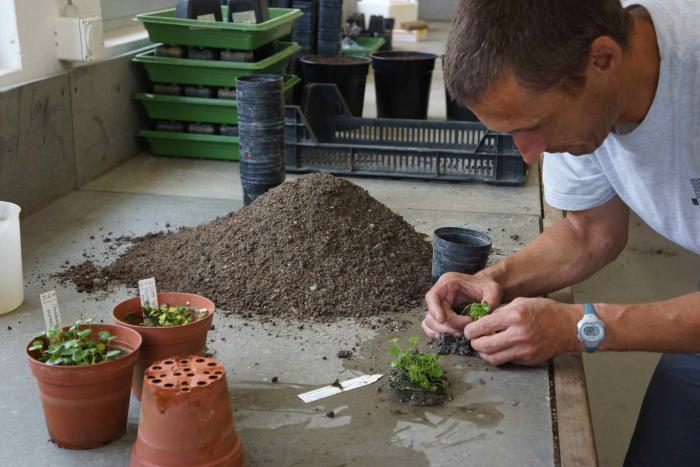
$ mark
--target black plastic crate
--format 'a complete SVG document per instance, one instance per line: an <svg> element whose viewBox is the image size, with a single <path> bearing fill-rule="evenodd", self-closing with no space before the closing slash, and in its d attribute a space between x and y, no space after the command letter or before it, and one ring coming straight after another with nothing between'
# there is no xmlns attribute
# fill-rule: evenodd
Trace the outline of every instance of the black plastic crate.
<svg viewBox="0 0 700 467"><path fill-rule="evenodd" d="M327 171L337 175L367 176L462 182L479 182L502 185L520 185L526 181L527 167L509 134L491 132L482 123L415 120L357 118L352 116L335 85L311 84L306 87L302 106L289 106L285 108L286 154L286 167L288 172L297 173Z"/></svg>

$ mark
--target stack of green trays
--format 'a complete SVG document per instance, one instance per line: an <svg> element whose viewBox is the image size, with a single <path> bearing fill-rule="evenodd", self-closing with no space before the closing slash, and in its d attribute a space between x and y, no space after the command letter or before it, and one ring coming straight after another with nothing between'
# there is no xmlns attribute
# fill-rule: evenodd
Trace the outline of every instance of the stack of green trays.
<svg viewBox="0 0 700 467"><path fill-rule="evenodd" d="M224 21L202 21L176 18L174 9L165 10L137 16L143 23L152 42L178 46L207 47L245 51L251 51L291 33L295 20L302 14L298 9L270 8L270 20L257 24L241 24ZM237 77L252 74L284 74L291 60L299 49L298 43L280 42L277 52L258 62L236 62L164 57L156 56L154 49L134 56L134 61L143 64L150 81L156 83L234 88ZM237 124L236 101L227 99L206 98L138 93L133 97L142 103L149 118L156 120L233 125ZM166 156L232 160L238 161L238 137L168 131L141 130L138 135L147 139L153 154ZM284 92L288 94L301 79L293 75L285 75ZM226 7L222 7L224 19L228 18Z"/></svg>

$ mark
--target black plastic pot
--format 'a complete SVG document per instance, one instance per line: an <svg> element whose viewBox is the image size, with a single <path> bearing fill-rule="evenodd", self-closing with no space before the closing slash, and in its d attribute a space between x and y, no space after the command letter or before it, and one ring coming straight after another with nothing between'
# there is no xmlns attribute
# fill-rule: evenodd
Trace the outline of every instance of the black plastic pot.
<svg viewBox="0 0 700 467"><path fill-rule="evenodd" d="M375 77L375 82L377 101L377 113L379 118L427 119L432 73L437 55L429 53L405 51L392 51L390 52L379 52L371 56Z"/></svg>
<svg viewBox="0 0 700 467"><path fill-rule="evenodd" d="M366 79L371 60L365 57L358 57L331 55L309 55L301 58L303 73L302 73L304 84L315 83L327 83L336 85L353 115L358 117L362 116Z"/></svg>
<svg viewBox="0 0 700 467"><path fill-rule="evenodd" d="M229 0L228 7L229 22L234 22L234 15L241 14L249 14L248 12L254 12L255 16L255 23L261 23L267 21L269 18L268 0Z"/></svg>
<svg viewBox="0 0 700 467"><path fill-rule="evenodd" d="M284 138L284 106L283 77L276 75L253 75L237 78L236 89L238 120L240 174L243 193L244 205L250 205L257 197L285 181Z"/></svg>
<svg viewBox="0 0 700 467"><path fill-rule="evenodd" d="M213 16L216 21L222 21L221 4L219 0L177 0L176 7L176 18L193 19L199 19L204 16Z"/></svg>
<svg viewBox="0 0 700 467"><path fill-rule="evenodd" d="M465 121L472 122L478 122L480 121L476 115L467 108L461 105L454 100L449 93L449 91L445 87L446 107L446 116L447 120ZM445 55L441 56L443 69L443 73L446 66Z"/></svg>
<svg viewBox="0 0 700 467"><path fill-rule="evenodd" d="M432 240L433 245L432 276L433 283L437 281L441 275L447 272L456 272L468 274L473 274L484 268L491 250L492 240L488 235L474 230L457 227L444 227L435 230Z"/></svg>

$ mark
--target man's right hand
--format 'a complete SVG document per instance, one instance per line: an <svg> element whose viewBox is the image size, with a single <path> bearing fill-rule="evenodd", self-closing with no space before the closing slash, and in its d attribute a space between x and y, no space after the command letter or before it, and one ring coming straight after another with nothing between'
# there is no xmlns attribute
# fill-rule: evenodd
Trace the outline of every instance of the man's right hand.
<svg viewBox="0 0 700 467"><path fill-rule="evenodd" d="M453 310L453 306L467 304L475 302L487 301L492 311L499 306L503 292L501 287L496 281L483 277L451 272L442 275L436 283L426 295L428 310L422 324L423 331L431 338L436 338L443 333L448 333L456 335L461 335L465 326L472 321L470 317L456 314Z"/></svg>

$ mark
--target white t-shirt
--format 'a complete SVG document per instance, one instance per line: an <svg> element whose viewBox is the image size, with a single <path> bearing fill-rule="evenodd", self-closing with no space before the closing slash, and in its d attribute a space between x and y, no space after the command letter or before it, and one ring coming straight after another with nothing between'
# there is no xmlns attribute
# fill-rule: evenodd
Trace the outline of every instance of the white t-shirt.
<svg viewBox="0 0 700 467"><path fill-rule="evenodd" d="M622 3L643 6L651 16L655 28L661 61L657 90L652 105L643 121L631 132L624 134L610 133L602 145L592 154L584 156L573 156L567 153L545 154L543 176L546 202L557 208L572 211L588 209L601 205L617 195L653 229L678 245L700 255L700 2L693 0L635 0Z"/></svg>

